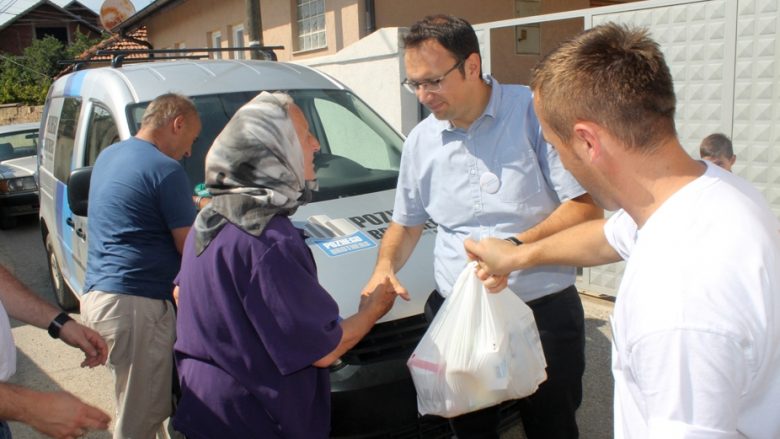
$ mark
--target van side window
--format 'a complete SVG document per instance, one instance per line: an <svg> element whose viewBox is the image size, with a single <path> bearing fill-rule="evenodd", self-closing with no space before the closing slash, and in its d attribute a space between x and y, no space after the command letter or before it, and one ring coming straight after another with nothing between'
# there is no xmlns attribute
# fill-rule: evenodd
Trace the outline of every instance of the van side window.
<svg viewBox="0 0 780 439"><path fill-rule="evenodd" d="M110 112L105 108L99 105L93 105L88 123L86 138L86 143L85 166L92 166L100 152L108 146L119 141L119 135L117 126Z"/></svg>
<svg viewBox="0 0 780 439"><path fill-rule="evenodd" d="M54 168L54 175L56 179L66 182L71 171L76 129L81 107L81 100L76 98L66 98L63 103L59 124L57 130L57 142L55 147Z"/></svg>

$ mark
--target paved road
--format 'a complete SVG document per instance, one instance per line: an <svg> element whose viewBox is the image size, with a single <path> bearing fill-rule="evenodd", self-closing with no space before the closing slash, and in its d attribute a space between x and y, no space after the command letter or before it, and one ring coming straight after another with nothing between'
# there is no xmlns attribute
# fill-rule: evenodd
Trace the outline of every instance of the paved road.
<svg viewBox="0 0 780 439"><path fill-rule="evenodd" d="M45 331L15 321L11 323L18 350L17 374L12 378L13 382L40 390L66 390L112 415L114 408L111 396L112 382L110 374L105 367L90 370L79 368L81 357L80 352L50 338ZM578 413L582 439L607 439L612 437L612 380L609 369L610 357L609 327L606 320L612 309L611 303L582 295L586 313L587 341L587 361L583 404ZM41 296L54 303L47 268L45 251L41 239L36 218L21 219L19 226L10 230L0 230L0 262L10 269L26 284ZM11 428L16 439L32 439L42 437L29 427L13 422ZM502 435L502 439L525 439L522 427L518 426ZM112 437L106 432L93 432L86 437L106 439Z"/></svg>

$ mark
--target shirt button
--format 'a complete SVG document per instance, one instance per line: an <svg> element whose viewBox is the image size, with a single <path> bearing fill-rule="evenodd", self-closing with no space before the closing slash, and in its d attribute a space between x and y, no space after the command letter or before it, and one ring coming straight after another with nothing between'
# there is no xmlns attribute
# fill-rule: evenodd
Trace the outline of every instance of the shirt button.
<svg viewBox="0 0 780 439"><path fill-rule="evenodd" d="M476 169L473 168L470 170L470 174L475 175L476 173Z"/></svg>

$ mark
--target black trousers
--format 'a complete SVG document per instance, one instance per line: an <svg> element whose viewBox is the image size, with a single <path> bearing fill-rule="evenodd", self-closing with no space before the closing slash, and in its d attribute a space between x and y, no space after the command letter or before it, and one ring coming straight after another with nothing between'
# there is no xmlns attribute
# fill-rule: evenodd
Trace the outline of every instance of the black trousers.
<svg viewBox="0 0 780 439"><path fill-rule="evenodd" d="M534 313L547 365L547 379L534 394L517 402L527 439L571 439L579 437L575 414L582 401L582 381L585 365L585 346L584 313L579 295L574 285L558 292L527 303ZM498 439L499 405L452 418L449 423L458 439ZM425 308L426 317L431 321L445 299L435 291L429 298Z"/></svg>

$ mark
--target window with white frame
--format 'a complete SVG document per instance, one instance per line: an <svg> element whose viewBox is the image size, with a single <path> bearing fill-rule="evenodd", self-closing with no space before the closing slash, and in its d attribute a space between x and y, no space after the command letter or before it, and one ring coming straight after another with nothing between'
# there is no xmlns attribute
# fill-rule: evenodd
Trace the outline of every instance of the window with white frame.
<svg viewBox="0 0 780 439"><path fill-rule="evenodd" d="M233 26L233 47L244 47L244 26L240 24ZM244 51L234 51L234 59L245 59L245 55Z"/></svg>
<svg viewBox="0 0 780 439"><path fill-rule="evenodd" d="M297 4L297 33L298 37L297 46L297 50L302 51L323 48L327 46L326 39L324 5L324 0L296 0Z"/></svg>
<svg viewBox="0 0 780 439"><path fill-rule="evenodd" d="M211 48L222 48L222 35L220 31L211 32ZM212 59L222 59L222 55L221 52L212 52Z"/></svg>

